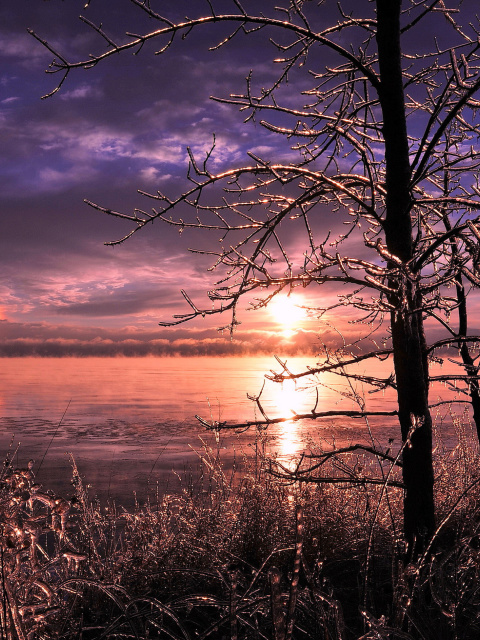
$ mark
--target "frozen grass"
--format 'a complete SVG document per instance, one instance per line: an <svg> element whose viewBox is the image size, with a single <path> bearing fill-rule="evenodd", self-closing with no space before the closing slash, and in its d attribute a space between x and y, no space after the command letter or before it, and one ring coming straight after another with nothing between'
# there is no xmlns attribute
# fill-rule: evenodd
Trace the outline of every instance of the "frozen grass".
<svg viewBox="0 0 480 640"><path fill-rule="evenodd" d="M2 639L184 638L267 639L314 638L321 640L378 639L472 640L480 637L480 504L478 450L465 419L456 419L458 445L451 450L439 444L435 453L439 529L428 554L405 566L401 531L401 489L384 485L285 484L268 473L261 459L244 459L241 471L225 473L216 452L204 447L201 477L182 477L182 490L173 495L155 495L129 512L113 504L104 509L90 498L72 458L73 497L67 500L53 495L37 486L31 469L14 469L7 459L0 476L1 543L0 556L0 618ZM389 464L364 452L355 451L333 457L315 471L317 477L384 474L390 481L398 479L398 471L389 472Z"/></svg>

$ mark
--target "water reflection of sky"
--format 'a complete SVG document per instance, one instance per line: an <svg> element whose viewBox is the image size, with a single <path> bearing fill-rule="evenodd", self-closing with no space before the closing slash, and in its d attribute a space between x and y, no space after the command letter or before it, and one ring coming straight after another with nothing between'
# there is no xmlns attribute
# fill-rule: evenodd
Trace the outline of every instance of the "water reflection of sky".
<svg viewBox="0 0 480 640"><path fill-rule="evenodd" d="M3 359L0 371L0 448L5 453L13 435L15 443L22 442L18 456L19 464L25 464L30 457L40 461L48 448L42 471L42 481L53 477L55 489L70 475L66 452L73 452L80 467L102 495L107 490L124 492L145 490L147 479L166 478L173 468L177 471L198 464L198 456L189 445L199 448L199 436L214 447L218 447L227 465L231 463L232 449L250 451L254 433L222 432L219 443L198 424L194 417L196 413L209 420L240 422L262 417L246 394L258 395L264 383L264 374L277 364L270 358L174 358ZM267 429L268 450L279 455L286 464L302 452L308 439L320 439L339 444L366 439L368 435L364 422L345 419L307 420L297 421L290 419ZM262 406L269 417L290 417L294 413L308 414L316 405L316 389L303 379L296 383L290 380L277 384L267 380L261 396ZM331 375L319 378L317 410L359 408L350 400L333 391L339 379ZM370 420L374 435L384 441L391 437L399 439L398 429L393 418ZM367 395L372 410L393 409L395 404L392 394ZM288 366L295 372L302 370L307 360L291 358ZM447 398L446 390L438 386L432 390L432 399ZM68 405L67 411L60 426L60 419Z"/></svg>

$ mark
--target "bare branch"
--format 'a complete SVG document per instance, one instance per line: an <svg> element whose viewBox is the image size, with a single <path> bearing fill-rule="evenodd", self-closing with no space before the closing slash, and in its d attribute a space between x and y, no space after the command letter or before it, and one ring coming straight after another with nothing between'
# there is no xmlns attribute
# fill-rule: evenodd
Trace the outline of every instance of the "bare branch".
<svg viewBox="0 0 480 640"><path fill-rule="evenodd" d="M213 431L217 431L225 429L234 430L244 430L252 427L259 428L263 428L273 424L279 424L291 421L294 422L301 420L315 420L320 418L343 417L347 417L355 419L363 419L370 416L398 416L398 410L386 411L371 411L339 410L331 410L319 412L314 411L304 414L294 414L288 417L274 418L269 418L262 420L254 420L236 424L232 423L213 421L209 422L197 415L194 417L206 428Z"/></svg>

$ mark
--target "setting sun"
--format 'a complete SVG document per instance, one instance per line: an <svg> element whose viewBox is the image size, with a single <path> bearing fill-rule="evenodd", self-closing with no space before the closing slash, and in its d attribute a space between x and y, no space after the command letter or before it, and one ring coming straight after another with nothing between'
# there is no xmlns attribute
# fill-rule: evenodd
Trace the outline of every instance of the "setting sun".
<svg viewBox="0 0 480 640"><path fill-rule="evenodd" d="M275 297L268 307L276 322L282 325L285 329L284 333L290 333L306 316L305 309L301 308L302 302L298 297L290 296Z"/></svg>

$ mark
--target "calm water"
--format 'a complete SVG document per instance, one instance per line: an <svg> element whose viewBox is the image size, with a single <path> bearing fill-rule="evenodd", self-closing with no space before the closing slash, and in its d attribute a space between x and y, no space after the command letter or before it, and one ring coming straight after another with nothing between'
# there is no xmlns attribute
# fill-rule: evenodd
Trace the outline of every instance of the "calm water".
<svg viewBox="0 0 480 640"><path fill-rule="evenodd" d="M0 360L0 456L5 454L12 440L15 448L20 442L16 462L21 467L34 457L38 481L46 488L63 492L69 491L70 466L68 453L73 453L82 474L102 500L109 495L128 503L135 490L141 499L159 483L161 491L178 484L178 476L195 470L204 444L219 450L227 466L244 453L254 451L255 433L222 432L219 442L194 419L196 414L208 419L238 422L253 419L258 414L246 393L256 395L261 391L265 372L279 367L273 358L17 358ZM268 449L287 459L304 450L310 438L335 439L337 443L368 438L368 430L363 422L339 419L288 423L268 430ZM303 414L315 406L316 389L303 383L278 385L267 381L262 396L262 406L270 417L289 415L290 409ZM320 381L317 410L334 408L355 409L354 403L338 394L338 377L322 376ZM373 435L384 441L390 437L399 438L394 419L384 418L371 421ZM370 409L393 409L395 405L393 395L367 395ZM291 357L288 361L291 371L301 371L309 360ZM438 388L434 397L446 397L445 389Z"/></svg>

